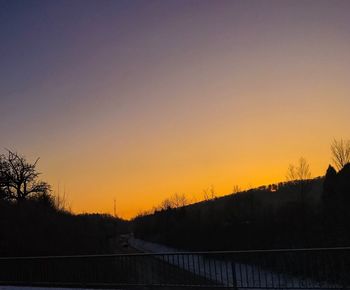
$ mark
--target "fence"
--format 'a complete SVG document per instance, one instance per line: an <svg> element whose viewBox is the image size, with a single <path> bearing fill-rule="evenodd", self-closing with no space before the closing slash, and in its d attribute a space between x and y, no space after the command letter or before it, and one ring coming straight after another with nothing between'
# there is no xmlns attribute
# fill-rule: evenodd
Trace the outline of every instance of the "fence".
<svg viewBox="0 0 350 290"><path fill-rule="evenodd" d="M283 250L201 252L190 252L149 254L145 253L104 255L74 256L22 257L0 258L0 285L23 285L116 288L120 287L127 288L161 287L198 288L268 289L350 289L350 248L328 248L326 249L305 249Z"/></svg>

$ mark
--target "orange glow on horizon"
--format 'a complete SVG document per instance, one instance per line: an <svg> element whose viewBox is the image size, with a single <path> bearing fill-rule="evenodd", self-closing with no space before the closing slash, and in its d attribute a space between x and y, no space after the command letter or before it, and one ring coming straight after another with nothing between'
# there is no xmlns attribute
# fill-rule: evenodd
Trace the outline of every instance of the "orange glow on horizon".
<svg viewBox="0 0 350 290"><path fill-rule="evenodd" d="M324 175L330 160L330 144L333 138L349 139L350 109L350 32L350 1L176 1L100 1L41 1L24 9L17 3L4 7L0 58L3 62L0 68L1 123L2 147L18 151L30 160L40 157L38 168L43 174L42 179L52 184L54 191L66 192L68 202L74 212L106 212L112 214L115 198L117 214L129 219L140 211L151 209L173 193L183 193L191 200L201 200L204 190L213 185L218 195L229 194L235 184L243 189L283 181L289 164L294 163L302 156L308 159L313 177Z"/></svg>

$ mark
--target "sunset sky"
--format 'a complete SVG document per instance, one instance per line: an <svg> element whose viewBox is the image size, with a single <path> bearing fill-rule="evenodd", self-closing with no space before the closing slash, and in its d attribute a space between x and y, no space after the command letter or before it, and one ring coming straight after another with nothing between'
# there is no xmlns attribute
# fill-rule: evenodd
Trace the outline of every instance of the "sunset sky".
<svg viewBox="0 0 350 290"><path fill-rule="evenodd" d="M38 168L43 173L42 178L52 184L54 191L66 192L73 212L113 212L113 199L119 216L130 218L141 210L148 209L174 193L184 193L190 198L202 199L203 190L213 185L218 195L229 194L235 184L245 188L285 180L287 166L303 156L309 161L313 177L323 175L330 161L330 143L333 138L350 138L350 1L266 1L203 1L178 0L140 1L48 1L0 1L0 146L20 152L31 160L40 157Z"/></svg>

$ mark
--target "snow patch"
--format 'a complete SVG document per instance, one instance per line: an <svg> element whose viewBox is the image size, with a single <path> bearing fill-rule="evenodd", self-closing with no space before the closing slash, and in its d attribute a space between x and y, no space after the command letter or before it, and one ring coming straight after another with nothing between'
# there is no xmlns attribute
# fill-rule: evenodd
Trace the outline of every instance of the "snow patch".
<svg viewBox="0 0 350 290"><path fill-rule="evenodd" d="M224 286L243 288L247 290L251 287L253 289L259 288L272 289L303 289L305 290L318 288L319 289L338 289L338 286L317 282L310 279L302 279L283 273L277 273L264 269L259 266L234 262L233 260L221 260L197 254L183 255L183 251L162 245L133 238L129 238L129 244L134 248L147 253L164 253L164 255L155 256L168 263ZM167 254L166 253L180 253L177 255Z"/></svg>

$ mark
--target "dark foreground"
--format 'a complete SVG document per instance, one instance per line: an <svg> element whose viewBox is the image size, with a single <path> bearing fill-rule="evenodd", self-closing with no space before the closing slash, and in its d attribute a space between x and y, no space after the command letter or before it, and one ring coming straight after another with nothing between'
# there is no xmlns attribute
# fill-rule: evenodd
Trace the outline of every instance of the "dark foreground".
<svg viewBox="0 0 350 290"><path fill-rule="evenodd" d="M350 248L331 248L327 249L313 249L219 252L204 252L160 253L156 254L138 253L102 255L0 258L0 284L5 285L58 287L123 289L127 288L138 289L210 289L219 288L242 289L350 289Z"/></svg>

